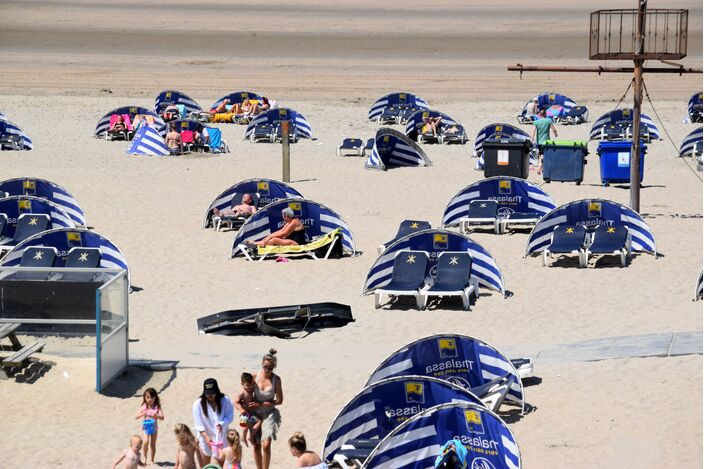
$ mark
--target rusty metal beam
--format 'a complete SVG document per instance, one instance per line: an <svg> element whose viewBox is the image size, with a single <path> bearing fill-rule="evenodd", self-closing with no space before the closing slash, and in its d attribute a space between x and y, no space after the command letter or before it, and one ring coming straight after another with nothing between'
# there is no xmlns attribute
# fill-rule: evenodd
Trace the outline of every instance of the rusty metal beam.
<svg viewBox="0 0 704 469"><path fill-rule="evenodd" d="M591 67L577 67L529 65L517 64L516 65L507 67L507 71L530 72L567 72L590 73L634 73L634 67L605 67L601 66ZM643 73L668 73L685 74L702 73L702 69L682 67L643 67Z"/></svg>

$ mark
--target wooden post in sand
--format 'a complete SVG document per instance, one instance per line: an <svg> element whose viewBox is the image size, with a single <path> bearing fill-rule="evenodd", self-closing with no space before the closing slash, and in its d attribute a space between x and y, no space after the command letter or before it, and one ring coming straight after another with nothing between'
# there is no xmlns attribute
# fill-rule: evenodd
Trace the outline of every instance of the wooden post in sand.
<svg viewBox="0 0 704 469"><path fill-rule="evenodd" d="M290 155L289 132L289 126L290 122L287 120L281 121L282 137L282 178L283 182L290 182Z"/></svg>
<svg viewBox="0 0 704 469"><path fill-rule="evenodd" d="M645 12L647 8L647 0L639 0L638 16L636 21L634 71L634 98L632 132L632 142L630 166L630 207L637 212L640 212L640 125L642 95L642 70L644 61L641 57L644 52L644 48Z"/></svg>

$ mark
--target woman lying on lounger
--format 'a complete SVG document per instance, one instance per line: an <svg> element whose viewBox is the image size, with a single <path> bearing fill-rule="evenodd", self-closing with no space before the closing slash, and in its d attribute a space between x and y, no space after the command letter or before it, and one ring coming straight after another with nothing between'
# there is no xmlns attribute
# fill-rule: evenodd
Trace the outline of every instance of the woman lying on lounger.
<svg viewBox="0 0 704 469"><path fill-rule="evenodd" d="M297 218L291 208L286 208L282 210L282 217L284 221L283 227L275 232L270 234L261 240L252 243L257 246L274 246L278 245L285 246L293 246L306 244L305 231L305 227L299 218Z"/></svg>

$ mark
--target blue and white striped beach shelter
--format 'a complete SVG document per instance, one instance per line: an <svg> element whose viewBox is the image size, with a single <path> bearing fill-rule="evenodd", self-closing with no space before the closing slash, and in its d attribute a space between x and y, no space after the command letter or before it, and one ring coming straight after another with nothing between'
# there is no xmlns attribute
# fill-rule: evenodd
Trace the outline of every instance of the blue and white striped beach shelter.
<svg viewBox="0 0 704 469"><path fill-rule="evenodd" d="M238 182L227 189L218 195L208 208L203 221L203 228L207 228L211 226L213 209L223 210L230 207L232 198L236 194L259 194L259 200L258 206L262 207L282 199L299 198L304 198L297 190L285 183L271 179L261 178L255 178Z"/></svg>
<svg viewBox="0 0 704 469"><path fill-rule="evenodd" d="M109 129L110 125L110 120L112 115L121 115L125 114L129 115L131 122L134 122L134 118L138 115L151 116L154 121L154 126L160 135L165 136L166 134L166 125L161 117L153 111L144 107L138 106L124 106L112 110L101 117L96 126L94 132L94 137L103 138L105 134Z"/></svg>
<svg viewBox="0 0 704 469"><path fill-rule="evenodd" d="M435 110L431 110L419 110L412 114L407 120L404 134L412 140L416 140L418 135L418 130L422 127L424 118L434 118L441 117L441 124L444 126L460 126L459 122L444 113Z"/></svg>
<svg viewBox="0 0 704 469"><path fill-rule="evenodd" d="M469 185L456 194L450 201L444 211L442 221L442 226L459 226L459 219L465 217L469 210L470 202L474 200L495 200L498 204L498 217L505 218L516 212L522 213L535 212L542 216L553 210L556 206L554 200L538 186L523 179L504 176L499 176L485 179Z"/></svg>
<svg viewBox="0 0 704 469"><path fill-rule="evenodd" d="M649 226L638 213L625 206L613 201L601 199L584 199L571 202L556 208L541 219L531 232L527 240L524 256L541 252L549 245L554 228L558 225L582 225L588 230L592 230L601 225L623 224L631 234L633 251L657 254L654 234Z"/></svg>
<svg viewBox="0 0 704 469"><path fill-rule="evenodd" d="M362 469L432 469L445 443L453 439L458 440L467 448L466 469L521 469L521 457L518 445L514 436L506 424L498 415L483 407L469 402L455 402L432 407L412 417L397 427L378 444L362 465Z"/></svg>
<svg viewBox="0 0 704 469"><path fill-rule="evenodd" d="M470 390L507 375L511 382L511 386L505 400L515 403L524 409L525 404L523 384L512 362L495 347L482 340L470 336L453 333L445 333L428 336L414 341L395 351L378 366L367 381L367 385L392 377L407 375L421 375L449 381L466 389Z"/></svg>
<svg viewBox="0 0 704 469"><path fill-rule="evenodd" d="M287 108L276 108L267 111L256 116L247 126L244 137L246 139L250 137L256 126L263 124L268 124L272 126L278 126L281 122L286 120L290 121L293 126L295 134L298 138L312 138L312 132L311 126L307 119L301 114L294 110Z"/></svg>
<svg viewBox="0 0 704 469"><path fill-rule="evenodd" d="M154 111L156 114L160 114L167 107L171 105L183 105L186 113L194 112L198 112L202 110L201 106L194 100L184 93L173 90L165 90L158 94L155 100Z"/></svg>
<svg viewBox="0 0 704 469"><path fill-rule="evenodd" d="M353 439L375 439L380 441L395 428L412 416L428 408L441 404L459 401L467 401L485 407L479 398L466 389L448 381L426 376L414 376L410 375L389 378L369 384L348 402L337 415L333 421L326 436L321 456L323 460L331 462L343 444Z"/></svg>
<svg viewBox="0 0 704 469"><path fill-rule="evenodd" d="M447 251L468 252L472 258L471 277L476 278L480 286L505 294L504 278L495 260L486 249L465 235L443 229L430 229L414 232L395 241L377 258L368 272L364 282L362 295L373 294L376 289L384 287L391 281L394 260L398 252L408 250L417 250L427 252L429 257L428 268L430 276L434 276L438 257L441 252Z"/></svg>
<svg viewBox="0 0 704 469"><path fill-rule="evenodd" d="M688 115L684 122L701 123L703 119L703 94L701 91L692 95L688 103Z"/></svg>
<svg viewBox="0 0 704 469"><path fill-rule="evenodd" d="M381 115L385 108L394 105L403 105L411 107L415 107L421 109L428 109L429 107L426 101L422 98L412 93L402 92L395 92L383 96L375 101L368 112L368 120L376 120Z"/></svg>
<svg viewBox="0 0 704 469"><path fill-rule="evenodd" d="M242 254L236 247L240 244L257 241L278 230L283 226L281 211L286 208L290 208L301 221L305 227L305 235L309 240L326 234L341 227L343 253L353 255L356 251L353 235L348 225L337 213L323 205L310 200L298 198L288 198L276 201L259 210L255 214L248 218L237 233L232 246L231 258Z"/></svg>
<svg viewBox="0 0 704 469"><path fill-rule="evenodd" d="M432 162L421 148L413 141L400 132L390 128L382 128L377 131L372 151L365 164L365 168L386 170L393 167L416 166L430 166Z"/></svg>
<svg viewBox="0 0 704 469"><path fill-rule="evenodd" d="M623 127L628 127L632 125L633 115L633 110L629 108L624 109L616 109L604 114L595 121L590 131L590 140L600 139L602 134L602 129L610 125L617 125ZM660 134L658 128L652 119L648 116L641 113L641 132L643 132L643 128L647 129L650 139L660 139Z"/></svg>
<svg viewBox="0 0 704 469"><path fill-rule="evenodd" d="M539 109L547 109L555 105L563 107L567 112L578 104L572 99L560 93L548 92L542 92L537 96ZM523 106L523 113L525 113L527 106L532 102L532 98Z"/></svg>
<svg viewBox="0 0 704 469"><path fill-rule="evenodd" d="M219 106L227 98L229 105L241 103L247 100L257 100L261 105L262 101L262 96L256 93L247 91L236 91L228 94L220 98L211 105L210 109L213 110Z"/></svg>
<svg viewBox="0 0 704 469"><path fill-rule="evenodd" d="M4 116L0 115L0 138L7 137L11 137L15 138L19 135L20 140L19 150L33 150L33 143L30 137L17 125L7 120ZM0 150L13 150L17 149L14 145L0 144Z"/></svg>
<svg viewBox="0 0 704 469"><path fill-rule="evenodd" d="M56 247L58 254L54 262L54 267L64 267L69 251L72 247L85 247L98 248L101 254L100 267L114 269L124 269L129 271L128 264L124 256L116 246L106 238L92 231L81 228L61 228L45 231L26 239L12 249L0 262L0 266L19 266L24 250L29 247L38 246Z"/></svg>
<svg viewBox="0 0 704 469"><path fill-rule="evenodd" d="M45 214L49 216L50 221L46 229L51 229L69 227L75 227L75 223L68 214L58 205L44 198L25 195L7 197L0 199L0 212L6 215L8 220L7 224L0 235L10 237L14 236L19 216L23 214Z"/></svg>
<svg viewBox="0 0 704 469"><path fill-rule="evenodd" d="M74 197L64 188L52 182L43 179L33 178L14 178L5 180L0 182L0 193L4 192L11 196L32 196L48 200L57 205L66 212L76 225L86 226L86 221L84 212Z"/></svg>
<svg viewBox="0 0 704 469"><path fill-rule="evenodd" d="M171 153L165 142L163 137L159 134L157 130L147 125L143 125L137 132L126 152L129 154L138 155L163 156L169 156Z"/></svg>
<svg viewBox="0 0 704 469"><path fill-rule="evenodd" d="M478 133L475 139L473 156L478 158L477 170L484 167L483 145L485 141L492 140L511 139L530 140L531 137L524 131L512 125L503 123L493 123L482 128Z"/></svg>
<svg viewBox="0 0 704 469"><path fill-rule="evenodd" d="M703 127L698 127L689 133L683 140L680 146L679 151L679 156L697 156L702 154L703 142Z"/></svg>

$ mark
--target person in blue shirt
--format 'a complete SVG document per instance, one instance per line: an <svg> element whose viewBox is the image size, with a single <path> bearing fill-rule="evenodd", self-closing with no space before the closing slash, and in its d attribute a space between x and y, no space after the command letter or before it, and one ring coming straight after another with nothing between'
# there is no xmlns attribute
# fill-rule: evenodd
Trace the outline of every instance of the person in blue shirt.
<svg viewBox="0 0 704 469"><path fill-rule="evenodd" d="M538 119L533 122L533 130L531 139L538 148L540 156L540 166L538 170L538 174L542 174L543 158L543 146L550 138L550 129L554 133L554 137L557 138L558 134L554 125L552 119L548 118L545 110L543 109L538 112Z"/></svg>

